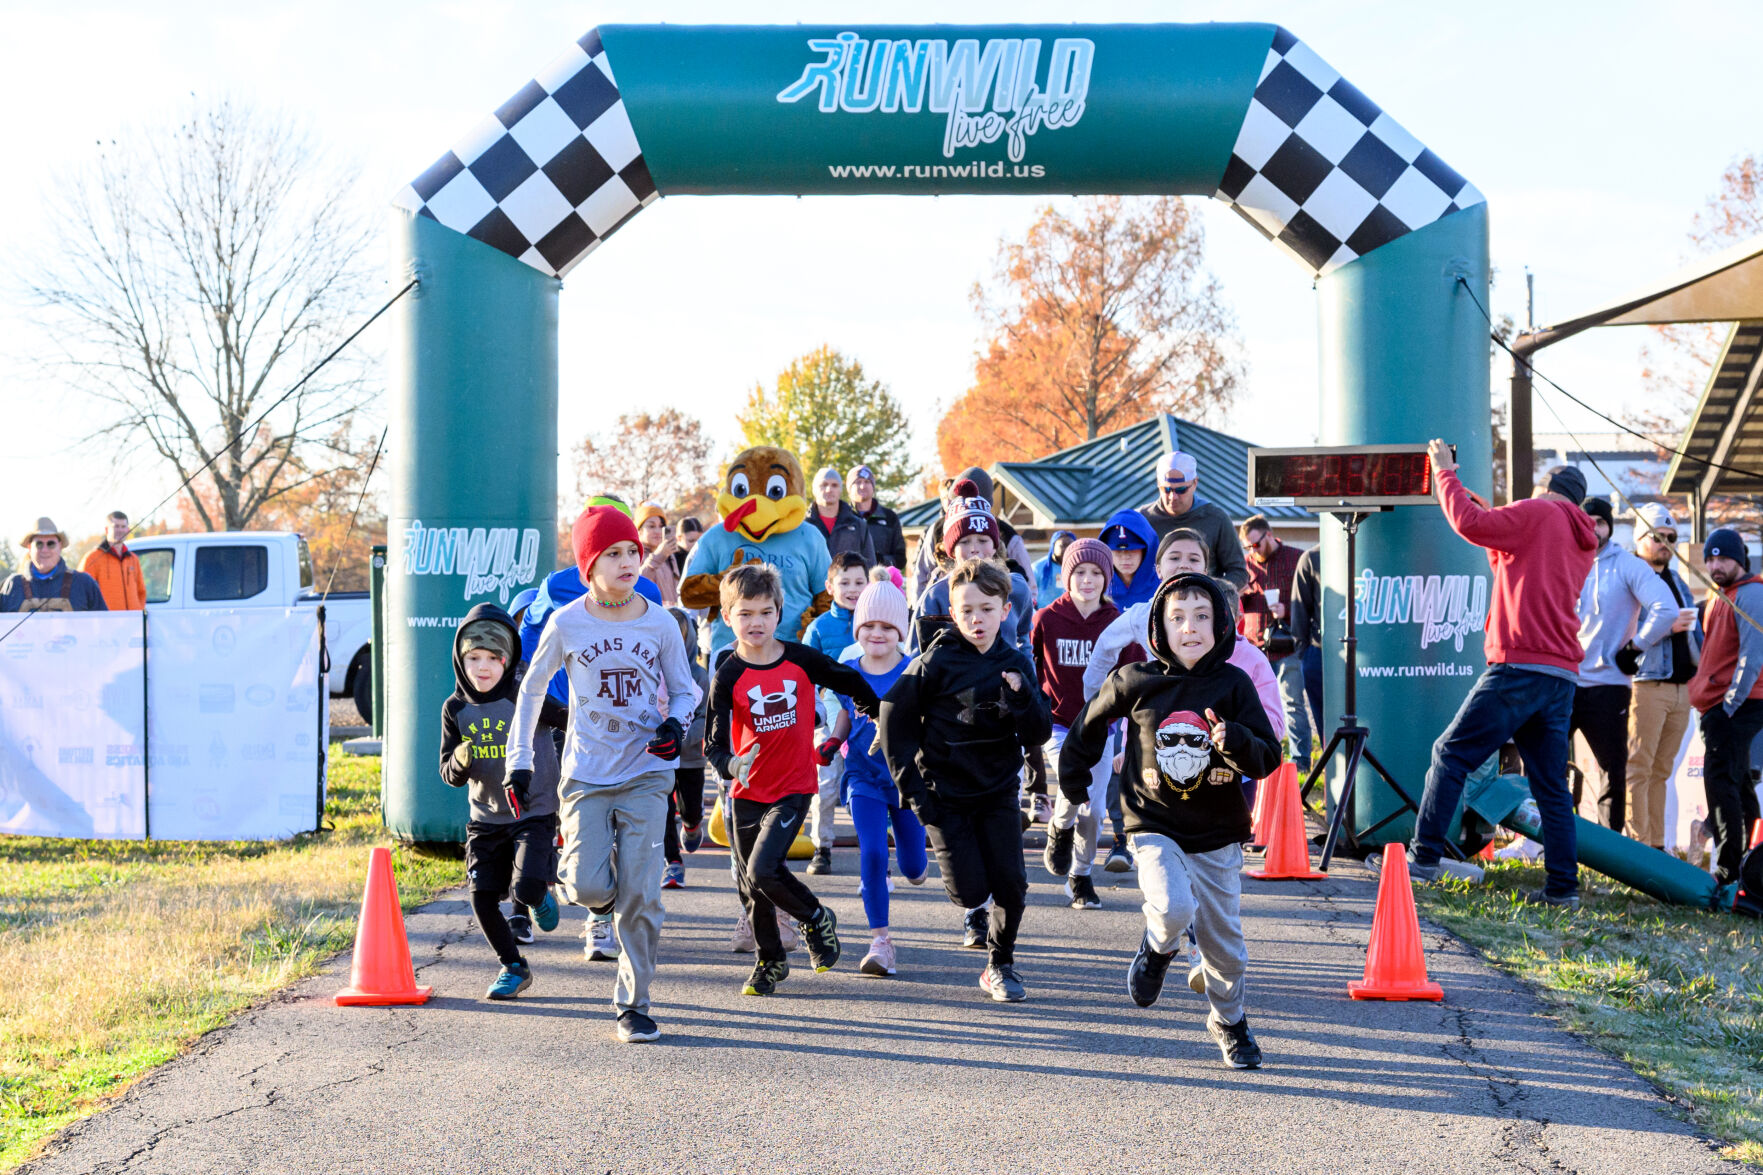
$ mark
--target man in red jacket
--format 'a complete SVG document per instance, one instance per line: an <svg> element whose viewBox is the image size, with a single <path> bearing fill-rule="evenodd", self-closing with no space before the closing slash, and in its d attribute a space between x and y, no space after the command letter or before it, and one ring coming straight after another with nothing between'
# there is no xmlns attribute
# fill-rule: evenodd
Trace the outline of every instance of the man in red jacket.
<svg viewBox="0 0 1763 1175"><path fill-rule="evenodd" d="M1586 481L1578 469L1560 465L1548 471L1532 498L1495 509L1461 485L1449 446L1435 438L1429 446L1438 501L1454 531L1486 551L1495 577L1483 647L1488 666L1434 746L1420 806L1410 872L1418 880L1435 880L1444 867L1448 827L1459 804L1466 777L1511 739L1517 744L1541 819L1547 871L1546 885L1531 900L1578 908L1575 813L1566 778L1571 708L1582 649L1578 639L1577 601L1599 544L1592 518L1582 511Z"/></svg>
<svg viewBox="0 0 1763 1175"><path fill-rule="evenodd" d="M1715 842L1715 882L1724 886L1738 881L1747 832L1759 815L1758 795L1750 775L1752 742L1763 728L1763 636L1763 582L1750 570L1748 553L1740 534L1724 527L1709 534L1704 547L1705 566L1720 591L1707 602L1701 660L1687 688L1691 704L1699 713L1705 748L1703 780Z"/></svg>

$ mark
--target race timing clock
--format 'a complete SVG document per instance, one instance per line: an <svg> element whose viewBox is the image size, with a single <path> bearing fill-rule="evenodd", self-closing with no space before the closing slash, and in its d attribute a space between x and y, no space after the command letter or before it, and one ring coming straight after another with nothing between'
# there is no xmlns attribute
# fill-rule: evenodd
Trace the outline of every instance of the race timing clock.
<svg viewBox="0 0 1763 1175"><path fill-rule="evenodd" d="M1432 468L1425 444L1385 444L1351 446L1295 448L1250 448L1248 461L1249 498L1256 507L1293 506L1315 510L1376 509L1394 506L1430 504L1433 499Z"/></svg>

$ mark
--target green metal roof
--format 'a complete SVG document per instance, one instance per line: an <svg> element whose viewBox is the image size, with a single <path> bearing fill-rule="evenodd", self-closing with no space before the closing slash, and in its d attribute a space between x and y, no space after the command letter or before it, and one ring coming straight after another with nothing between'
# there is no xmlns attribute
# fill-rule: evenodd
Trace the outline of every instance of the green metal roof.
<svg viewBox="0 0 1763 1175"><path fill-rule="evenodd" d="M1156 499L1156 469L1168 452L1183 451L1194 457L1200 474L1199 496L1221 508L1235 522L1258 512L1273 520L1310 522L1312 514L1296 507L1252 508L1247 501L1247 453L1251 443L1161 412L1138 423L1031 462L1000 462L989 467L995 481L1034 510L1039 524L1051 527L1098 527L1116 510L1139 507ZM938 501L930 499L900 511L903 526L924 527L937 516Z"/></svg>

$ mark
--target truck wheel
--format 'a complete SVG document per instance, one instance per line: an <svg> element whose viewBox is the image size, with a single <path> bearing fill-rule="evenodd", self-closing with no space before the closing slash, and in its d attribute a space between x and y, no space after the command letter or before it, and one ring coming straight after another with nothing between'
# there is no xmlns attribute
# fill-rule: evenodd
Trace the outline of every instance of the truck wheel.
<svg viewBox="0 0 1763 1175"><path fill-rule="evenodd" d="M352 695L355 706L364 723L371 725L373 721L372 709L373 695L371 660L364 658L356 668L353 678Z"/></svg>

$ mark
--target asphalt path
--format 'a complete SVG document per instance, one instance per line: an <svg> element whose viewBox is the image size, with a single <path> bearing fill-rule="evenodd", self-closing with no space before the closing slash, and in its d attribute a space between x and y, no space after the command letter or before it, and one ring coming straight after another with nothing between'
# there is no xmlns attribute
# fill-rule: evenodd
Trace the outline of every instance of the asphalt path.
<svg viewBox="0 0 1763 1175"><path fill-rule="evenodd" d="M1203 1027L1204 1005L1175 975L1157 1006L1140 1010L1126 997L1124 975L1143 928L1132 876L1099 873L1104 909L1073 911L1030 852L1031 896L1017 959L1030 999L1016 1006L991 1003L976 986L984 955L959 948L959 915L933 879L920 889L899 882L892 908L901 974L877 980L855 970L867 942L852 849L836 853L836 876L809 879L840 915L846 954L836 971L816 976L803 962L772 999L738 994L752 959L727 949L735 907L723 852L710 847L689 859L689 888L669 893L653 1012L664 1033L658 1044L621 1045L612 1038L611 965L583 959L580 909L528 949L536 984L515 1003L490 1004L480 997L496 969L462 894L445 895L408 918L412 951L436 998L417 1008L342 1009L327 1000L346 977L348 961L239 1017L95 1116L62 1132L31 1173L351 1172L1141 1172L1738 1172L1629 1069L1558 1028L1518 984L1491 971L1446 933L1424 928L1431 974L1447 991L1444 1003L1353 1002L1344 987L1362 971L1376 882L1351 861L1322 882L1247 883L1243 907L1250 946L1249 1017L1268 1059L1260 1072L1228 1070Z"/></svg>

